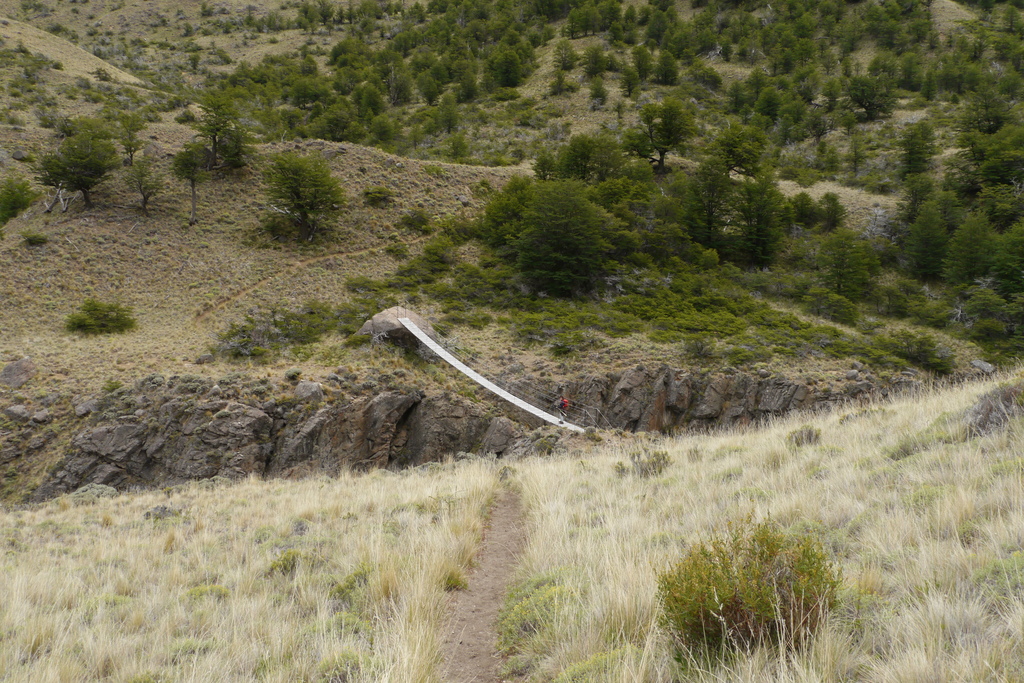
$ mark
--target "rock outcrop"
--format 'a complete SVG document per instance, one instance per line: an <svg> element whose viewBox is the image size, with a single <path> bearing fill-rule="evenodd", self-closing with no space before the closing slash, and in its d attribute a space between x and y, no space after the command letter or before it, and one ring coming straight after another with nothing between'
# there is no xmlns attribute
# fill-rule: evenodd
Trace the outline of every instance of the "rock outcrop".
<svg viewBox="0 0 1024 683"><path fill-rule="evenodd" d="M14 389L21 388L35 376L37 369L35 363L28 357L7 364L0 372L0 383Z"/></svg>
<svg viewBox="0 0 1024 683"><path fill-rule="evenodd" d="M485 406L450 395L427 396L417 391L385 390L373 396L361 396L324 405L310 399L308 390L280 402L272 400L256 405L224 397L208 398L216 392L199 381L187 389L185 396L176 392L174 382L165 387L160 378L140 382L135 393L99 403L97 423L75 435L63 462L31 498L41 500L94 483L119 488L164 486L217 476L239 478L251 475L292 477L317 472L336 474L339 470L413 466L441 459L454 452L465 451L502 453L524 433L506 418L485 416ZM126 414L115 414L124 406L148 405ZM203 396L188 395L195 389Z"/></svg>
<svg viewBox="0 0 1024 683"><path fill-rule="evenodd" d="M9 431L0 431L0 464L40 453L68 423L78 430L51 475L32 495L34 501L73 491L89 483L121 488L164 486L213 477L239 478L251 475L293 477L319 472L416 466L460 453L522 454L550 452L561 435L554 429L529 432L541 422L498 400L474 401L445 392L427 394L417 388L399 385L399 374L387 380L356 382L356 375L340 370L321 379L285 382L229 377L217 383L200 376L150 377L100 398L77 397L67 404L40 411L37 406L14 404L0 411ZM712 374L662 366L639 366L614 374L584 377L568 383L530 378L517 363L500 380L515 392L568 396L580 412L569 417L578 424L632 431L676 432L743 425L797 410L816 410L919 384L913 378L898 376L896 384L881 386L864 367L819 383L786 379L769 372L749 374L734 371ZM979 423L1000 418L994 407L978 418Z"/></svg>
<svg viewBox="0 0 1024 683"><path fill-rule="evenodd" d="M431 338L436 338L436 334L430 322L411 310L399 307L393 307L378 313L364 323L356 334L368 336L378 339L385 339L393 343L409 348L415 348L420 344L414 335L399 322L399 318L407 318L413 322Z"/></svg>

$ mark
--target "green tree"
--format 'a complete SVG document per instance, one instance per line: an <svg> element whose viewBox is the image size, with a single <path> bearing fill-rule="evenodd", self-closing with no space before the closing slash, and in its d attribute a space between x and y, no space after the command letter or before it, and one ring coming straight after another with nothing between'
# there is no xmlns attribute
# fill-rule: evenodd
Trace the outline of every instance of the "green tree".
<svg viewBox="0 0 1024 683"><path fill-rule="evenodd" d="M942 275L948 237L937 200L931 200L923 203L908 231L906 243L906 252L910 262L910 269L913 275L925 279L937 279Z"/></svg>
<svg viewBox="0 0 1024 683"><path fill-rule="evenodd" d="M683 217L688 232L693 240L705 247L721 251L724 245L723 229L729 219L733 187L728 168L718 156L711 156L702 161L691 178L685 184L682 191Z"/></svg>
<svg viewBox="0 0 1024 683"><path fill-rule="evenodd" d="M855 75L850 78L846 88L846 94L850 108L861 111L861 117L870 121L891 113L895 105L896 98L889 83L884 79L866 75Z"/></svg>
<svg viewBox="0 0 1024 683"><path fill-rule="evenodd" d="M670 52L663 50L662 49L653 72L655 82L662 85L674 85L678 82L679 72L677 61Z"/></svg>
<svg viewBox="0 0 1024 683"><path fill-rule="evenodd" d="M450 92L444 94L433 114L433 118L435 126L449 135L459 126L459 114L458 107L455 96Z"/></svg>
<svg viewBox="0 0 1024 683"><path fill-rule="evenodd" d="M726 164L729 170L749 176L757 175L760 167L760 163L768 144L768 139L764 132L755 127L736 123L732 123L721 131L714 141L713 150Z"/></svg>
<svg viewBox="0 0 1024 683"><path fill-rule="evenodd" d="M41 158L38 168L38 180L44 185L55 188L81 192L86 209L92 207L92 190L108 176L119 164L117 152L109 138L95 131L86 129L65 139L56 151L45 155Z"/></svg>
<svg viewBox="0 0 1024 683"><path fill-rule="evenodd" d="M653 72L654 66L654 61L651 53L644 45L639 45L634 47L631 54L633 66L636 71L641 83L646 82Z"/></svg>
<svg viewBox="0 0 1024 683"><path fill-rule="evenodd" d="M784 236L782 222L785 204L785 199L768 173L738 184L733 194L734 216L739 228L737 243L737 251L741 261L749 266L762 268L771 264Z"/></svg>
<svg viewBox="0 0 1024 683"><path fill-rule="evenodd" d="M116 136L124 151L130 165L134 164L134 154L142 148L142 141L139 135L146 127L146 120L138 112L121 112L116 118Z"/></svg>
<svg viewBox="0 0 1024 683"><path fill-rule="evenodd" d="M691 113L684 108L682 102L674 98L666 98L661 104L650 103L643 106L640 113L640 127L626 132L624 144L628 151L641 157L649 159L656 164L656 172L665 173L665 158L668 152L678 150L697 130Z"/></svg>
<svg viewBox="0 0 1024 683"><path fill-rule="evenodd" d="M635 67L629 66L622 70L620 82L620 86L622 93L625 97L632 97L635 92L639 89L641 81Z"/></svg>
<svg viewBox="0 0 1024 683"><path fill-rule="evenodd" d="M560 70L567 71L571 71L575 66L579 57L575 50L574 50L570 41L566 39L562 39L556 44L554 57L555 63Z"/></svg>
<svg viewBox="0 0 1024 683"><path fill-rule="evenodd" d="M978 278L986 276L991 266L996 244L995 235L984 215L977 213L973 213L968 215L949 240L945 259L943 265L943 275L948 282L957 285L966 285Z"/></svg>
<svg viewBox="0 0 1024 683"><path fill-rule="evenodd" d="M140 195L140 208L144 215L148 215L148 205L150 200L164 188L164 180L149 158L140 158L140 160L126 169L124 177L128 187Z"/></svg>
<svg viewBox="0 0 1024 683"><path fill-rule="evenodd" d="M831 232L839 228L843 225L847 211L840 201L837 194L829 192L822 195L818 202L818 213L820 217L822 228L825 232Z"/></svg>
<svg viewBox="0 0 1024 683"><path fill-rule="evenodd" d="M900 138L899 143L901 151L901 169L903 177L910 175L925 173L928 169L930 160L935 153L934 132L931 125L923 121L908 126Z"/></svg>
<svg viewBox="0 0 1024 683"><path fill-rule="evenodd" d="M877 272L879 265L878 259L871 247L865 240L851 230L838 230L823 240L819 252L819 266L822 272L824 282L830 291L853 301L861 300L869 291L873 275Z"/></svg>
<svg viewBox="0 0 1024 683"><path fill-rule="evenodd" d="M198 142L191 142L175 155L171 164L172 175L177 179L188 182L191 190L191 211L188 225L195 225L197 221L197 184L208 179L208 153L202 144Z"/></svg>
<svg viewBox="0 0 1024 683"><path fill-rule="evenodd" d="M525 70L523 66L522 61L516 51L508 47L504 47L497 50L488 61L489 73L496 87L515 87L520 84L525 74Z"/></svg>
<svg viewBox="0 0 1024 683"><path fill-rule="evenodd" d="M576 135L571 137L568 143L559 150L555 167L557 175L561 178L600 182L618 174L623 164L621 150L613 138L606 134L597 135Z"/></svg>
<svg viewBox="0 0 1024 683"><path fill-rule="evenodd" d="M322 230L331 218L341 211L347 200L339 181L331 175L330 168L321 156L301 156L290 151L273 156L264 174L267 197L272 208L285 217L299 232L300 239L310 241Z"/></svg>
<svg viewBox="0 0 1024 683"><path fill-rule="evenodd" d="M964 99L958 124L962 131L975 131L986 135L995 133L1012 120L1012 103L989 82L981 86Z"/></svg>
<svg viewBox="0 0 1024 683"><path fill-rule="evenodd" d="M123 333L136 328L136 322L131 308L115 303L104 303L94 299L86 299L78 312L70 314L65 320L65 329L70 332L79 332L86 335L92 335L116 333Z"/></svg>
<svg viewBox="0 0 1024 683"><path fill-rule="evenodd" d="M219 162L223 153L222 146L227 137L238 141L242 136L240 116L234 102L228 95L221 93L214 93L206 96L199 104L201 113L194 127L209 144L211 152L208 156L207 170L212 170Z"/></svg>
<svg viewBox="0 0 1024 683"><path fill-rule="evenodd" d="M603 272L605 254L609 246L602 235L611 219L601 209L586 199L586 188L582 183L571 181L548 181L536 186L523 218L524 228L515 245L518 267L524 278L538 289L554 296L569 296L576 292L588 289L593 278Z"/></svg>

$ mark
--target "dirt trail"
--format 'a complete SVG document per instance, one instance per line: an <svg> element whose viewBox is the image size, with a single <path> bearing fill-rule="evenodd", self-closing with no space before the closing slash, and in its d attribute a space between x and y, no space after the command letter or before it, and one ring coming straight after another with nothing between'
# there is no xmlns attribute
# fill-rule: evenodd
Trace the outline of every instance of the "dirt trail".
<svg viewBox="0 0 1024 683"><path fill-rule="evenodd" d="M445 634L445 662L442 679L446 683L500 683L513 680L499 677L502 659L496 650L496 626L498 610L520 553L527 543L519 493L503 490L492 508L490 522L485 532L482 546L477 555L477 568L468 576L468 588L456 593L450 606L451 614Z"/></svg>

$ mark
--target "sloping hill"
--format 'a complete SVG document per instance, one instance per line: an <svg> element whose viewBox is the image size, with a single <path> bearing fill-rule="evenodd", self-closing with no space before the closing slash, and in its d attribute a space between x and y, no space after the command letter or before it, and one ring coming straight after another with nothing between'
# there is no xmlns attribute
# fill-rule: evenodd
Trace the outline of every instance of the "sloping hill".
<svg viewBox="0 0 1024 683"><path fill-rule="evenodd" d="M103 73L105 79L131 85L142 85L142 80L110 64L63 38L30 25L0 15L0 39L7 48L21 47L59 63L62 71L71 77L87 78L95 81L100 80L96 73Z"/></svg>

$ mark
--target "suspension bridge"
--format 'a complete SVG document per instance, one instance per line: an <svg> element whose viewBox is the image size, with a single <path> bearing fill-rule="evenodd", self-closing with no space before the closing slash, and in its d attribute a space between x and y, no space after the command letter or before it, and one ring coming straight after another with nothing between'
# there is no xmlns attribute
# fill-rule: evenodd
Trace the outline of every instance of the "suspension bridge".
<svg viewBox="0 0 1024 683"><path fill-rule="evenodd" d="M398 322L414 336L422 345L475 383L522 410L556 426L575 432L583 432L586 427L606 426L601 423L606 422L598 409L571 402L564 417L547 411L545 407L555 407L560 396L536 387L527 388L503 386L498 382L488 379L471 368L464 360L459 358L458 345L450 342L446 344L444 338L439 335L432 336L422 329L410 317L399 314Z"/></svg>

